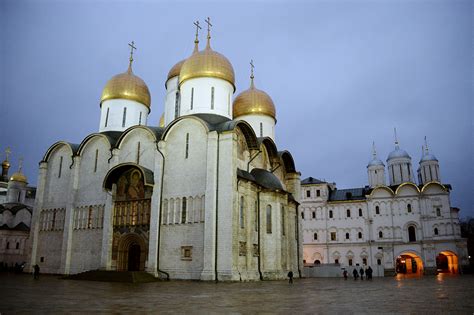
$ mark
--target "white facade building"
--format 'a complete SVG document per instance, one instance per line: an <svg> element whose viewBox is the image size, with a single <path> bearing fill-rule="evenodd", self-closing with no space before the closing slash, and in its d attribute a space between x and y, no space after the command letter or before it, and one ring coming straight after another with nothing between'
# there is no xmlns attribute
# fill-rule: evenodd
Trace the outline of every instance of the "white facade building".
<svg viewBox="0 0 474 315"><path fill-rule="evenodd" d="M234 90L234 69L223 55L211 50L209 33L207 47L199 52L197 39L193 54L173 67L167 77L163 116L159 126L146 126L150 103L150 95L144 82L133 74L131 58L128 72L111 78L102 95L100 132L89 135L79 145L61 141L50 146L40 163L37 195L31 235L33 240L30 267L38 263L43 273L74 274L97 269L119 271L145 271L159 277L168 276L175 279L238 280L283 279L291 269L296 275L302 267L301 233L297 211L300 188L300 178L289 151L278 151L272 137L257 137L249 122L235 119L233 112L241 106L249 110L256 106L251 100L237 104L232 102Z"/></svg>
<svg viewBox="0 0 474 315"><path fill-rule="evenodd" d="M463 265L468 265L466 240L460 237L459 209L451 207L449 194L452 186L440 182L438 160L425 149L420 163L419 184L414 183L410 156L400 148L397 140L395 150L389 154L387 161L389 176L389 185L385 181L385 165L378 159L374 149L372 160L367 165L369 185L361 188L345 189L337 189L335 183L329 183L310 177L302 181L302 190L300 212L303 222L304 259L307 275L318 276L342 276L341 268L348 270L350 275L353 269L372 267L375 276L391 275L395 273L417 273L432 274L438 272L449 272L458 273Z"/></svg>

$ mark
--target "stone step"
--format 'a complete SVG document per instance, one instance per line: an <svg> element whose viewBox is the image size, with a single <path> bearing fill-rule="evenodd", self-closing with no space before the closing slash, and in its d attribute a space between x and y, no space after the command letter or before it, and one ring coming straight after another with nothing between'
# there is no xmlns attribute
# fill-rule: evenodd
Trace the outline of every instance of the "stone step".
<svg viewBox="0 0 474 315"><path fill-rule="evenodd" d="M77 280L97 281L110 282L142 283L159 281L159 279L150 274L146 272L140 271L113 271L93 270L88 271L73 275L65 276L64 279Z"/></svg>

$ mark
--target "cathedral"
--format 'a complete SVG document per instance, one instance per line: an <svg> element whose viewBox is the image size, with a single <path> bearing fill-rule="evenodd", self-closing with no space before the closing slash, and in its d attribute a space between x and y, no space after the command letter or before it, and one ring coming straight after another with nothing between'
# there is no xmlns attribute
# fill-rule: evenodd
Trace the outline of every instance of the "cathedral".
<svg viewBox="0 0 474 315"><path fill-rule="evenodd" d="M151 95L145 82L133 72L133 42L127 71L111 77L104 87L100 102L100 127L77 144L59 140L48 148L39 164L39 177L31 229L31 253L30 266L39 265L42 272L56 274L75 274L91 270L130 271L144 271L158 277L177 279L223 280L233 281L244 280L284 279L289 271L299 274L303 266L301 232L298 210L300 191L300 176L290 152L278 149L275 142L276 108L270 96L255 86L252 64L249 88L234 97L236 90L233 66L226 57L211 48L210 23L208 19L207 44L200 50L198 37L199 23L195 23L197 28L194 49L190 56L173 66L165 79L166 96L164 102L164 112L157 127L148 121L151 105Z"/></svg>
<svg viewBox="0 0 474 315"><path fill-rule="evenodd" d="M416 175L418 184L415 182L410 155L401 148L395 134L395 149L387 155L387 170L384 164L378 157L374 145L372 158L367 165L368 179L368 186L349 189L337 189L335 184L310 177L303 180L301 184L302 189L300 212L303 227L304 261L306 275L318 277L340 276L343 268L352 274L353 269L372 267L375 276L392 275L396 273L413 274L460 273L463 265L469 265L466 240L460 237L459 208L451 207L450 196L451 185L442 183L438 160L429 150L426 138ZM386 181L386 170L388 177L388 185Z"/></svg>

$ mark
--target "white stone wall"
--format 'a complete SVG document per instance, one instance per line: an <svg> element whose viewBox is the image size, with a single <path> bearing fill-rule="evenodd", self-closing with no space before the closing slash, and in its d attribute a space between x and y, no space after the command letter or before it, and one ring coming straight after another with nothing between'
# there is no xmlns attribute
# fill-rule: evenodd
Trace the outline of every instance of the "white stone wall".
<svg viewBox="0 0 474 315"><path fill-rule="evenodd" d="M166 91L164 107L164 113L165 127L169 125L174 119L180 116L179 106L180 107L179 97L178 80L178 76L171 78L166 82ZM176 116L176 112L179 114Z"/></svg>
<svg viewBox="0 0 474 315"><path fill-rule="evenodd" d="M108 131L123 131L132 126L137 125L147 125L147 120L149 112L149 108L143 104L132 100L122 99L110 99L102 102L99 132ZM126 108L125 121L124 118L124 108Z"/></svg>
<svg viewBox="0 0 474 315"><path fill-rule="evenodd" d="M233 85L222 79L207 77L202 77L200 78L193 78L182 83L180 87L180 116L199 113L220 115L232 119L232 98L234 91ZM211 108L211 91L214 86L214 109ZM191 107L191 98L192 100L192 110Z"/></svg>

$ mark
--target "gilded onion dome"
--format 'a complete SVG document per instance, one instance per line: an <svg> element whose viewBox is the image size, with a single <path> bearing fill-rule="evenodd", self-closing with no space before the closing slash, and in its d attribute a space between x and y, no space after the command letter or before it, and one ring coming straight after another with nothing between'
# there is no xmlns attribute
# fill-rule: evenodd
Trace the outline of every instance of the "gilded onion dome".
<svg viewBox="0 0 474 315"><path fill-rule="evenodd" d="M232 84L235 91L235 74L231 63L226 57L219 53L212 50L210 46L210 37L208 33L208 38L206 47L203 51L198 51L197 44L193 53L183 64L179 76L179 85L188 80L193 78L204 77L211 77L225 80Z"/></svg>
<svg viewBox="0 0 474 315"><path fill-rule="evenodd" d="M20 172L16 172L10 177L10 181L15 181L20 182L27 183L27 179L25 175Z"/></svg>
<svg viewBox="0 0 474 315"><path fill-rule="evenodd" d="M167 77L167 81L172 78L178 76L179 76L181 69L183 65L186 60L185 58L174 65L170 70Z"/></svg>
<svg viewBox="0 0 474 315"><path fill-rule="evenodd" d="M159 123L159 127L164 128L165 126L165 124L164 113L163 113L160 118Z"/></svg>
<svg viewBox="0 0 474 315"><path fill-rule="evenodd" d="M10 166L10 164L8 160L4 160L2 163L2 168L9 168Z"/></svg>
<svg viewBox="0 0 474 315"><path fill-rule="evenodd" d="M131 64L134 59L130 59L130 64L127 71L123 73L116 75L109 80L103 90L101 98L101 103L107 100L116 99L126 99L135 101L140 103L146 106L150 109L151 105L151 98L149 90L147 86L143 80L139 77L133 74Z"/></svg>
<svg viewBox="0 0 474 315"><path fill-rule="evenodd" d="M235 99L233 103L233 117L234 119L240 116L247 115L257 114L270 116L276 120L276 112L274 104L270 96L265 92L256 88L255 89L253 72L252 70L250 88L240 93Z"/></svg>

